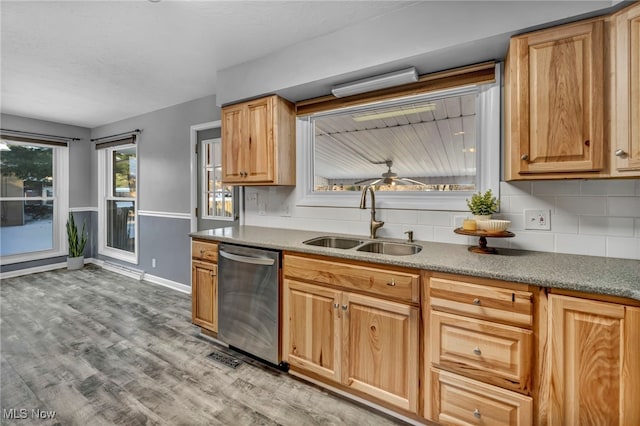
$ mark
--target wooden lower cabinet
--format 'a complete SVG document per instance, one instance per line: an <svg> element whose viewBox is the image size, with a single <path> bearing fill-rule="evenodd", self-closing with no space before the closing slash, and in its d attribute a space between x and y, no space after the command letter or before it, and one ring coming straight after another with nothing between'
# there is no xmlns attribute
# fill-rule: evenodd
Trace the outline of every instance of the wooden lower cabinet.
<svg viewBox="0 0 640 426"><path fill-rule="evenodd" d="M418 386L418 367L419 311L416 307L352 293L344 293L341 307L343 335L342 383L352 389L357 390L404 409L413 412L417 412Z"/></svg>
<svg viewBox="0 0 640 426"><path fill-rule="evenodd" d="M432 393L431 398L431 419L443 425L458 425L527 426L532 424L532 398L525 396L455 374L432 368L430 372Z"/></svg>
<svg viewBox="0 0 640 426"><path fill-rule="evenodd" d="M291 367L312 372L319 376L338 382L341 380L340 350L342 329L339 314L340 292L332 289L291 280L285 279L283 295L283 353Z"/></svg>
<svg viewBox="0 0 640 426"><path fill-rule="evenodd" d="M192 322L201 327L214 332L218 333L218 326L217 303L218 298L217 281L217 264L193 260L192 263Z"/></svg>
<svg viewBox="0 0 640 426"><path fill-rule="evenodd" d="M292 369L314 374L358 393L368 395L390 405L413 413L417 413L418 389L418 367L419 311L417 307L289 279L285 279L283 301L283 352Z"/></svg>
<svg viewBox="0 0 640 426"><path fill-rule="evenodd" d="M566 426L577 425L639 425L640 419L640 308L567 296L551 294L549 298L549 328L548 369L550 376L548 405L546 411L548 418L541 414L541 423Z"/></svg>

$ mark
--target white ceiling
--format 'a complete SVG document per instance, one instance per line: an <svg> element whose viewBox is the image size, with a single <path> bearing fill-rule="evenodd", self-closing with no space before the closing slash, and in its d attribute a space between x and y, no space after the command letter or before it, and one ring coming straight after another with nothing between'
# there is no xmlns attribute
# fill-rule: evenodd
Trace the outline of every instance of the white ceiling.
<svg viewBox="0 0 640 426"><path fill-rule="evenodd" d="M165 0L155 3L145 0L123 1L0 1L1 27L1 111L5 113L92 128L216 93L222 101L277 92L294 100L301 99L300 84L304 85L305 94L325 93L329 74L335 79L360 76L348 74L352 71L374 72L376 64L395 67L396 55L412 56L410 63L425 72L491 59L502 59L510 32L595 11L615 4L620 0L546 1L437 1L433 2L360 0L356 1L201 1ZM430 66L421 66L416 54L430 51ZM466 50L449 48L447 43L468 46ZM224 87L216 86L222 72ZM298 90L296 95L286 92L287 88ZM457 58L443 57L446 50ZM437 24L451 29L443 32ZM465 13L476 8L481 12Z"/></svg>
<svg viewBox="0 0 640 426"><path fill-rule="evenodd" d="M288 46L326 34L409 5L414 2L388 1L312 2L270 1L162 1L158 3L138 1L48 1L42 2L20 1L1 1L1 58L2 112L91 128L216 93L216 71L261 57Z"/></svg>

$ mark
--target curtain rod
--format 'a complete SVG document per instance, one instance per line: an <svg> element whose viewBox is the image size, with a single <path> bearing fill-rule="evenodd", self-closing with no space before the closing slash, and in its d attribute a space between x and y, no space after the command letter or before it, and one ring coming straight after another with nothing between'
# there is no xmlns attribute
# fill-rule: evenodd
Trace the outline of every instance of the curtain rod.
<svg viewBox="0 0 640 426"><path fill-rule="evenodd" d="M131 135L139 133L143 132L142 131L141 129L137 129L130 131L103 137L92 139L89 141L94 142L106 139L111 139L120 136L127 135Z"/></svg>
<svg viewBox="0 0 640 426"><path fill-rule="evenodd" d="M6 129L2 128L0 131L10 133L24 135L40 137L44 137L57 139L64 140L75 141L82 140L79 138L53 135L31 132L15 130Z"/></svg>

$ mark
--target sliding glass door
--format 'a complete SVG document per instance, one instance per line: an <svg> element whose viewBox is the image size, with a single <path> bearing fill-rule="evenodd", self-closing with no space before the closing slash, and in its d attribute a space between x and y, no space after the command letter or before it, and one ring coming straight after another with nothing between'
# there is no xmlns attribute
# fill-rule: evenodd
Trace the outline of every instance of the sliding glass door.
<svg viewBox="0 0 640 426"><path fill-rule="evenodd" d="M66 171L63 170L68 148L13 141L3 139L0 143L0 163L1 167L0 190L0 253L3 263L11 263L64 254L65 248L63 230L67 208Z"/></svg>

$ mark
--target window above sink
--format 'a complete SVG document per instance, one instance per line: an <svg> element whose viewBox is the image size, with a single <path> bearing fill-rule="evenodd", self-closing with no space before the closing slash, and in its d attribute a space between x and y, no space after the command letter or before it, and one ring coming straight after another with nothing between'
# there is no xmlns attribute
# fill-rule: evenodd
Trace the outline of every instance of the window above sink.
<svg viewBox="0 0 640 426"><path fill-rule="evenodd" d="M378 193L377 208L421 209L426 210L467 210L466 200L472 193L489 189L499 193L500 165L500 83L467 86L319 112L297 118L298 145L307 167L304 174L304 196L298 204L312 206L357 207L360 193L366 185L373 185ZM497 66L496 82L500 80Z"/></svg>

